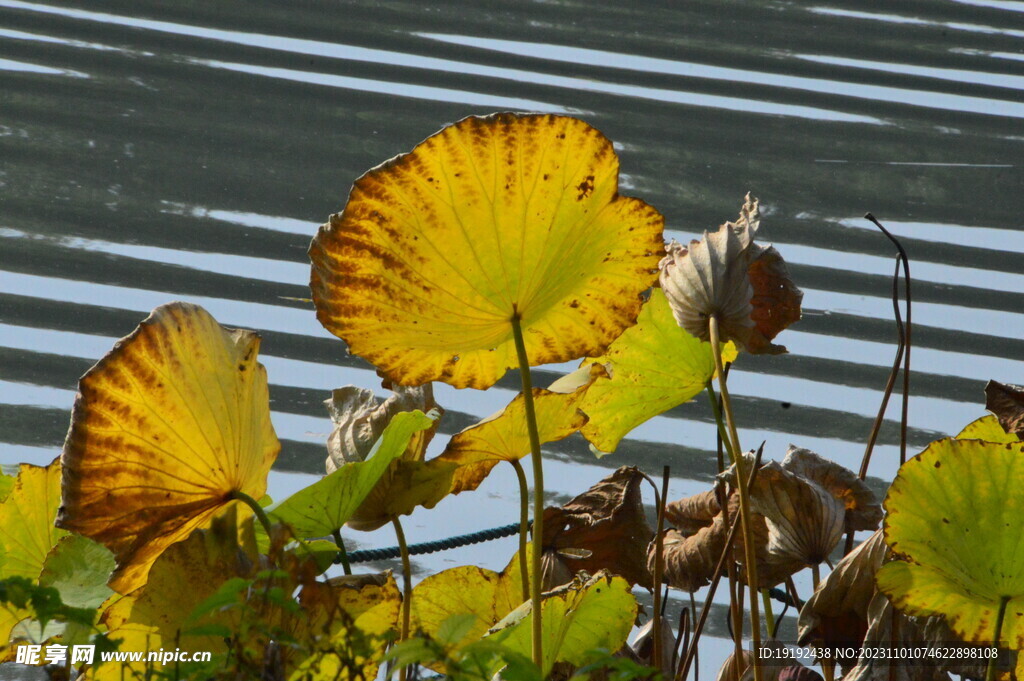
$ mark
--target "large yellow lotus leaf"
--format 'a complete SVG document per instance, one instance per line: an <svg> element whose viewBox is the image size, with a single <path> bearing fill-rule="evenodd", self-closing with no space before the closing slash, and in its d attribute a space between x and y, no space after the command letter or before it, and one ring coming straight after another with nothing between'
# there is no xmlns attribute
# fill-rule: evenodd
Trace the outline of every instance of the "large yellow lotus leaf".
<svg viewBox="0 0 1024 681"><path fill-rule="evenodd" d="M413 631L422 631L435 638L444 621L453 615L473 614L477 621L462 639L467 642L475 641L522 603L522 575L518 552L500 573L474 566L466 566L451 568L427 577L414 588L411 603Z"/></svg>
<svg viewBox="0 0 1024 681"><path fill-rule="evenodd" d="M258 569L254 533L251 519L240 527L233 507L214 519L209 529L194 532L187 539L168 548L153 564L146 585L134 598L128 623L155 627L162 640L175 640L193 625L189 616L231 578L251 578ZM196 648L217 653L226 650L223 640L215 636L193 638ZM235 612L217 616L216 622L232 628L238 624L230 618L237 617Z"/></svg>
<svg viewBox="0 0 1024 681"><path fill-rule="evenodd" d="M636 325L628 329L600 356L586 359L578 372L584 372L590 363L601 363L607 367L609 376L596 380L581 404L581 408L590 419L580 432L601 452L610 453L630 431L645 421L691 399L705 389L706 384L715 374L714 360L710 344L699 340L680 327L675 320L664 293L660 288L655 288L641 310ZM722 349L722 362L733 362L737 356L736 346L729 341ZM550 387L557 389L570 386L575 378L575 372L557 381Z"/></svg>
<svg viewBox="0 0 1024 681"><path fill-rule="evenodd" d="M158 307L132 334L122 340L81 379L63 455L63 503L56 524L101 542L115 554L118 566L110 585L123 594L143 585L151 565L167 547L185 538L195 529L203 526L240 491L258 500L266 490L266 477L280 447L270 421L266 372L257 359L260 338L253 331L225 329L200 307L180 302Z"/></svg>
<svg viewBox="0 0 1024 681"><path fill-rule="evenodd" d="M584 583L578 580L544 595L542 602L543 670L546 677L555 662L566 662L578 666L584 664L596 648L617 652L625 642L634 624L638 606L625 579L602 571ZM532 605L528 601L508 615L489 632L488 638L528 657L532 650L531 625Z"/></svg>
<svg viewBox="0 0 1024 681"><path fill-rule="evenodd" d="M21 576L36 581L50 551L67 532L53 526L60 500L61 465L58 459L46 467L21 464L18 475L11 490L0 506L0 575L7 577Z"/></svg>
<svg viewBox="0 0 1024 681"><path fill-rule="evenodd" d="M969 424L955 437L959 440L970 439L975 439L1004 444L1022 441L1017 435L1006 432L999 423L998 419L990 414L979 418Z"/></svg>
<svg viewBox="0 0 1024 681"><path fill-rule="evenodd" d="M310 248L312 267L311 287L319 321L331 332L345 340L351 352L372 362L397 383L413 386L437 379L459 387L488 388L517 363L511 319L520 318L530 365L600 354L624 329L634 323L641 304L640 294L653 283L662 249L663 216L642 201L618 195L619 162L609 139L583 121L563 116L501 113L482 118L472 116L442 130L413 149L369 171L355 182L345 208L320 229Z"/></svg>
<svg viewBox="0 0 1024 681"><path fill-rule="evenodd" d="M432 461L438 463L447 462L457 466L452 474L450 492L455 494L476 489L498 463L505 461L516 461L530 454L531 448L526 417L526 403L522 392L502 410L453 436L443 453ZM536 388L532 392L540 444L564 439L581 428L587 421L587 417L579 408L586 394L596 379L606 374L602 366L594 366L588 369L588 378L569 393Z"/></svg>
<svg viewBox="0 0 1024 681"><path fill-rule="evenodd" d="M1024 486L1024 443L1000 444L974 440L943 439L932 443L925 451L902 466L886 497L885 541L900 559L882 566L876 577L878 588L888 596L897 608L910 615L944 616L952 629L967 642L982 643L994 641L996 617L1002 599L1009 599L1000 639L1014 649L1024 648L1024 497L1019 493Z"/></svg>

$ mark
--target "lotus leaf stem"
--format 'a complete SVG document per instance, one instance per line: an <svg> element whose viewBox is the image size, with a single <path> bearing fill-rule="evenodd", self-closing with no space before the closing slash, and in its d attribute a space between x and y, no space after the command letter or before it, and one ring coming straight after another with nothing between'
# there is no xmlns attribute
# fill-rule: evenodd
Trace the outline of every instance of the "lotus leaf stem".
<svg viewBox="0 0 1024 681"><path fill-rule="evenodd" d="M391 518L401 552L401 557L403 572L402 622L400 633L399 642L406 640L409 636L411 621L411 605L412 591L411 568L407 543L403 529L397 515ZM405 681L407 668L403 666L399 672L399 681Z"/></svg>
<svg viewBox="0 0 1024 681"><path fill-rule="evenodd" d="M744 550L748 584L750 592L750 607L754 677L754 681L762 681L762 670L758 656L761 643L760 620L758 604L758 579L755 547L750 512L749 491L744 483L747 478L746 469L740 446L721 356L721 347L718 316L713 314L709 318L709 333L725 418L730 437L730 445L736 470L736 485L739 494L741 525L744 538Z"/></svg>
<svg viewBox="0 0 1024 681"><path fill-rule="evenodd" d="M337 529L331 534L339 550L338 557L342 565L343 569L345 575L351 575L352 572L344 542L339 529Z"/></svg>
<svg viewBox="0 0 1024 681"><path fill-rule="evenodd" d="M663 664L664 654L662 636L662 603L661 588L664 562L663 549L663 531L665 519L665 509L670 473L670 467L666 465L663 469L663 476L661 492L657 501L658 509L657 525L655 539L655 559L653 579L653 642L652 655L655 667L663 676L666 671Z"/></svg>
<svg viewBox="0 0 1024 681"><path fill-rule="evenodd" d="M764 609L764 616L767 630L771 637L771 633L775 631L775 621L771 603L771 597L767 588L763 588L761 591L762 601Z"/></svg>
<svg viewBox="0 0 1024 681"><path fill-rule="evenodd" d="M1001 596L995 627L995 632L993 646L998 649L1000 643L1001 631L1004 620L1006 609L1010 600L1009 596ZM994 681L996 677L996 667L997 655L989 658L986 670L986 674L985 681Z"/></svg>
<svg viewBox="0 0 1024 681"><path fill-rule="evenodd" d="M245 503L253 512L257 519L263 527L269 538L271 535L271 523L266 513L256 500L246 493L237 490L230 493L230 498Z"/></svg>
<svg viewBox="0 0 1024 681"><path fill-rule="evenodd" d="M528 540L530 523L529 518L529 494L525 471L518 460L512 458L511 463L516 473L519 486L520 504L519 556L519 561L521 576L522 596L523 602L530 600L530 588L528 559Z"/></svg>
<svg viewBox="0 0 1024 681"><path fill-rule="evenodd" d="M514 340L518 358L527 425L531 448L534 483L533 538L531 556L530 583L533 661L539 668L544 669L541 589L544 495L543 470L539 435L533 397L529 363L526 351L518 310L511 319Z"/></svg>

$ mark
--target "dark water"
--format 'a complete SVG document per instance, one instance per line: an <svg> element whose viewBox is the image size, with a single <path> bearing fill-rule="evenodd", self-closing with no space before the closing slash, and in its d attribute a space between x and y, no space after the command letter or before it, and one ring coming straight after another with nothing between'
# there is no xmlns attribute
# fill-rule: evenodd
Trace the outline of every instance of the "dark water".
<svg viewBox="0 0 1024 681"><path fill-rule="evenodd" d="M115 1L59 5L0 0L0 463L47 462L59 453L78 376L159 303L182 298L203 304L223 323L261 330L276 426L284 447L270 484L277 499L321 474L329 422L321 403L330 388L348 383L378 388L373 372L317 324L308 302L306 248L318 225L341 207L354 177L464 115L512 109L569 113L583 117L619 144L625 189L664 212L673 237L687 238L734 215L747 189L767 208L761 235L779 248L806 294L804 319L780 338L793 354L775 358L742 358L732 378L745 445L767 440L766 456L781 458L790 441L857 468L895 349L889 296L894 250L861 216L870 209L902 238L913 261L915 342L909 437L912 451L981 415L985 379L1024 381L1024 171L1024 3L999 1L725 2L461 1L164 3ZM547 480L554 500L565 500L623 463L657 474L671 464L674 496L700 491L714 474L713 429L702 399L645 424L611 457L596 461L579 438L550 446ZM406 528L415 542L514 521L515 477L501 470L478 491L413 516ZM517 388L509 377L488 394L439 389L450 416L441 429L449 434L505 405ZM418 566L431 570L472 562L500 568L514 549L510 540L422 559ZM876 449L871 481L881 492L897 468L898 408L893 404ZM348 535L353 544L387 545L394 537L385 531ZM541 369L541 385L557 374ZM725 635L718 616L711 633Z"/></svg>

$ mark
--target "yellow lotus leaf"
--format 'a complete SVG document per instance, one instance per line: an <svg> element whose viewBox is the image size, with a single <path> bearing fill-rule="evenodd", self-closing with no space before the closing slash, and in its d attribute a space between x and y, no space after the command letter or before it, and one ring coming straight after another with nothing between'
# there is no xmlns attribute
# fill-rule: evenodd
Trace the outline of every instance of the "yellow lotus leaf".
<svg viewBox="0 0 1024 681"><path fill-rule="evenodd" d="M134 598L129 619L130 624L153 626L163 641L174 641L191 626L190 617L199 605L203 603L231 578L249 578L257 572L255 541L251 519L239 528L234 507L215 518L210 528L194 532L187 539L168 548L152 565L147 584ZM226 650L223 639L217 636L194 637L195 648L218 653ZM233 628L235 613L220 616L219 622Z"/></svg>
<svg viewBox="0 0 1024 681"><path fill-rule="evenodd" d="M469 117L444 129L405 154L372 169L355 182L345 208L320 229L309 250L312 264L311 290L321 324L347 343L351 352L370 361L397 383L414 386L437 379L459 387L487 388L518 363L511 321L520 320L530 366L599 354L636 319L641 303L640 294L654 282L662 244L663 216L642 201L618 195L619 162L610 141L585 122L565 116L502 113L486 117Z"/></svg>
<svg viewBox="0 0 1024 681"><path fill-rule="evenodd" d="M89 537L107 546L115 555L118 567L109 585L124 594L144 584L151 565L166 548L208 523L239 491L258 500L266 491L266 477L280 447L269 418L269 400L265 369L256 361L260 338L252 331L225 329L199 306L178 302L159 307L81 379L63 455L63 497L57 525Z"/></svg>
<svg viewBox="0 0 1024 681"><path fill-rule="evenodd" d="M0 575L7 577L21 576L33 580L38 579L48 553L67 532L53 526L60 500L61 466L60 460L54 460L48 467L41 467L22 463L11 491L0 505Z"/></svg>
<svg viewBox="0 0 1024 681"><path fill-rule="evenodd" d="M289 678L294 681L343 681L350 678L372 679L384 655L389 636L396 631L401 605L401 596L391 572L379 574L339 576L324 582L314 582L303 587L299 600L309 618L295 618L297 629L291 632L298 640L305 641L314 652L296 665Z"/></svg>
<svg viewBox="0 0 1024 681"><path fill-rule="evenodd" d="M474 566L466 566L451 568L427 577L414 588L411 603L413 631L421 630L435 638L444 621L453 615L470 614L476 616L476 623L463 637L464 641L471 642L479 639L492 627L522 603L522 576L519 557L517 552L500 573Z"/></svg>
<svg viewBox="0 0 1024 681"><path fill-rule="evenodd" d="M618 651L625 643L635 621L638 606L626 580L603 571L584 582L580 579L545 594L542 602L543 670L546 678L555 662L566 662L578 666L584 664L596 648L612 651ZM529 655L532 649L530 621L533 615L531 602L526 602L499 622L488 634L488 638L524 655Z"/></svg>
<svg viewBox="0 0 1024 681"><path fill-rule="evenodd" d="M453 436L442 454L431 461L438 463L446 462L457 466L452 474L450 491L455 494L476 489L499 462L519 460L530 454L531 448L526 417L526 402L521 392L502 410ZM588 420L579 407L587 392L597 378L607 374L599 364L587 369L588 378L569 392L564 392L535 388L532 392L538 428L540 444L564 439L581 428Z"/></svg>
<svg viewBox="0 0 1024 681"><path fill-rule="evenodd" d="M645 421L691 399L705 389L706 384L716 373L710 344L697 339L677 324L664 293L660 288L654 288L649 299L641 309L636 325L625 330L603 355L586 359L580 370L585 372L590 363L600 363L607 367L609 376L596 380L580 406L590 419L581 432L600 452L611 453L629 432ZM722 362L732 362L738 357L735 345L729 342L722 349ZM567 387L573 379L571 374L553 383L552 389Z"/></svg>
<svg viewBox="0 0 1024 681"><path fill-rule="evenodd" d="M1024 486L1024 443L997 444L978 440L939 439L902 466L886 497L885 537L895 556L903 559L884 564L875 577L879 588L899 610L914 616L943 616L957 635L971 643L989 643L998 639L1009 649L1024 649L1024 561L1020 560L1024 546L1024 497L1019 493ZM996 632L997 613L1005 606L1005 616L1000 635Z"/></svg>
<svg viewBox="0 0 1024 681"><path fill-rule="evenodd" d="M969 424L955 437L959 440L974 439L1003 444L1021 441L1019 436L1009 433L1003 429L995 415L990 414L979 418Z"/></svg>

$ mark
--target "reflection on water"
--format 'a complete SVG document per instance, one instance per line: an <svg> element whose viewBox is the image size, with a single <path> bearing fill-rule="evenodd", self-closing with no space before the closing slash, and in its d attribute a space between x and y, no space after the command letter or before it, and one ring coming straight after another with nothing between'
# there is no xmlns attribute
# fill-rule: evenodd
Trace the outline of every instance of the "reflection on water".
<svg viewBox="0 0 1024 681"><path fill-rule="evenodd" d="M284 447L269 484L280 499L321 473L328 420L322 404L331 388L347 383L380 389L374 373L317 324L309 302L306 248L319 223L342 206L352 179L455 119L500 109L576 112L614 139L622 157L623 187L664 211L672 238L687 239L733 215L748 188L765 202L764 237L777 243L806 294L804 319L782 338L791 355L740 360L734 373L742 440L780 458L790 441L857 467L895 349L889 294L894 252L862 215L870 210L904 241L913 262L915 341L909 438L914 449L980 415L985 379L1024 380L1024 230L1020 221L1024 12L1022 2L971 0L926 4L896 0L853 10L821 3L754 1L739 13L712 1L648 3L642 12L622 3L350 2L342 9L249 7L244 16L214 3L144 4L101 14L84 2L40 3L0 0L0 434L0 464L47 461L60 451L78 376L155 306L181 297L202 304L223 323L259 329L270 380L273 418ZM550 498L563 501L623 463L632 463L655 475L669 462L674 497L704 489L714 472L713 428L702 400L644 423L614 456L597 461L577 437L548 447ZM478 492L444 500L434 511L415 513L406 527L418 541L504 524L517 513L515 476L500 466ZM448 435L503 407L519 387L507 376L494 391L481 394L439 387L438 398L449 411L440 430ZM424 571L469 562L501 568L516 544L509 540L420 558ZM884 422L869 481L881 492L897 468L898 398ZM350 536L362 546L391 545L394 539L385 531ZM537 384L547 384L572 365L538 369ZM723 618L714 614L710 635L725 637Z"/></svg>

